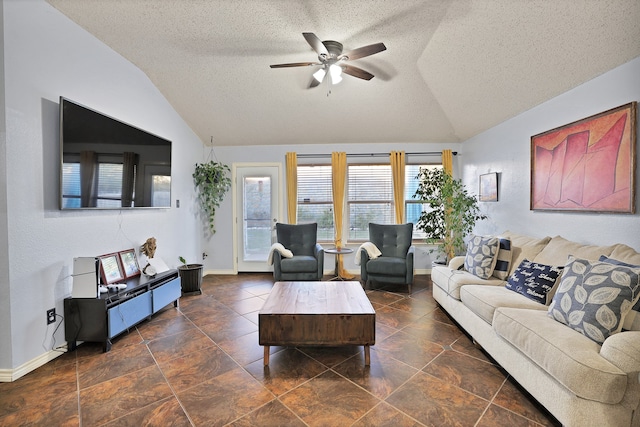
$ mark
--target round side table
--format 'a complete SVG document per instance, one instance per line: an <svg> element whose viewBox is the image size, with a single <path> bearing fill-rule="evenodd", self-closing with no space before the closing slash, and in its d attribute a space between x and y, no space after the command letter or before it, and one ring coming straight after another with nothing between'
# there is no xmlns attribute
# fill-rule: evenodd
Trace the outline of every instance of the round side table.
<svg viewBox="0 0 640 427"><path fill-rule="evenodd" d="M350 254L354 252L354 250L350 248L344 247L336 247L332 248L324 249L325 254L326 253L335 255L335 276L328 280L349 280L354 277L344 277L340 275L339 266L340 257L345 254Z"/></svg>

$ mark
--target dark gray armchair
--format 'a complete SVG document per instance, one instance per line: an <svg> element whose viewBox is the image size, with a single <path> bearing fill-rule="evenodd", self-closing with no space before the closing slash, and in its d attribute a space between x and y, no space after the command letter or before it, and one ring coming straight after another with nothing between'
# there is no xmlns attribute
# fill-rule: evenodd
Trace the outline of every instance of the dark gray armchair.
<svg viewBox="0 0 640 427"><path fill-rule="evenodd" d="M317 223L294 225L290 224L276 223L277 242L282 244L287 249L293 253L293 258L285 258L279 252L274 253L273 263L274 267L274 279L277 281L318 281L322 279L324 266L324 252L322 246L317 243Z"/></svg>
<svg viewBox="0 0 640 427"><path fill-rule="evenodd" d="M415 248L412 244L413 223L394 225L388 225L369 223L369 239L382 253L378 258L370 259L366 250L362 249L360 254L361 278L365 286L371 281L376 282L408 285L409 294L411 293L414 276L414 256Z"/></svg>

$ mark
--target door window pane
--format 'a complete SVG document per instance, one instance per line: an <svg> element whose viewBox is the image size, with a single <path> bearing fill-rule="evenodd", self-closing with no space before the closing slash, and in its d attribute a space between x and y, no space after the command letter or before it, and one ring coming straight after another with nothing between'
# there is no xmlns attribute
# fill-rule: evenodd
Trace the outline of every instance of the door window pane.
<svg viewBox="0 0 640 427"><path fill-rule="evenodd" d="M151 206L158 207L167 207L171 205L171 201L170 199L171 195L170 191L171 183L171 177L166 175L152 175L152 180L151 199L152 201Z"/></svg>
<svg viewBox="0 0 640 427"><path fill-rule="evenodd" d="M262 260L266 261L271 244L271 229L272 225L271 210L271 179L268 175L261 177L245 177L243 181L243 226L244 246L243 261L258 261Z"/></svg>

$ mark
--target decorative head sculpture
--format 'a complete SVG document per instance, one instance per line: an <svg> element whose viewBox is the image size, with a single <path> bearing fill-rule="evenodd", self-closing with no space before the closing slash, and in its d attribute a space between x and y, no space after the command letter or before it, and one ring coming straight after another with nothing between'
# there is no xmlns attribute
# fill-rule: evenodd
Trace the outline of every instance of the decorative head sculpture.
<svg viewBox="0 0 640 427"><path fill-rule="evenodd" d="M153 237L149 237L146 241L141 247L140 249L141 253L145 254L148 258L153 258L155 254L156 248L156 239Z"/></svg>

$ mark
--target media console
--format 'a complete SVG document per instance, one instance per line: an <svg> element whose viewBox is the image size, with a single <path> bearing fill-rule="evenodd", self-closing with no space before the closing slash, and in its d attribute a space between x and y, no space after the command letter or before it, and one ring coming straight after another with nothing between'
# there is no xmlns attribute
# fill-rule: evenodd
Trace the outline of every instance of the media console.
<svg viewBox="0 0 640 427"><path fill-rule="evenodd" d="M180 278L176 269L150 277L143 275L128 279L125 283L127 288L112 290L102 294L97 298L68 298L64 299L65 336L69 351L75 350L78 341L97 342L103 342L103 348L106 353L111 349L111 339L151 316L167 305L171 303L178 307L181 294Z"/></svg>

